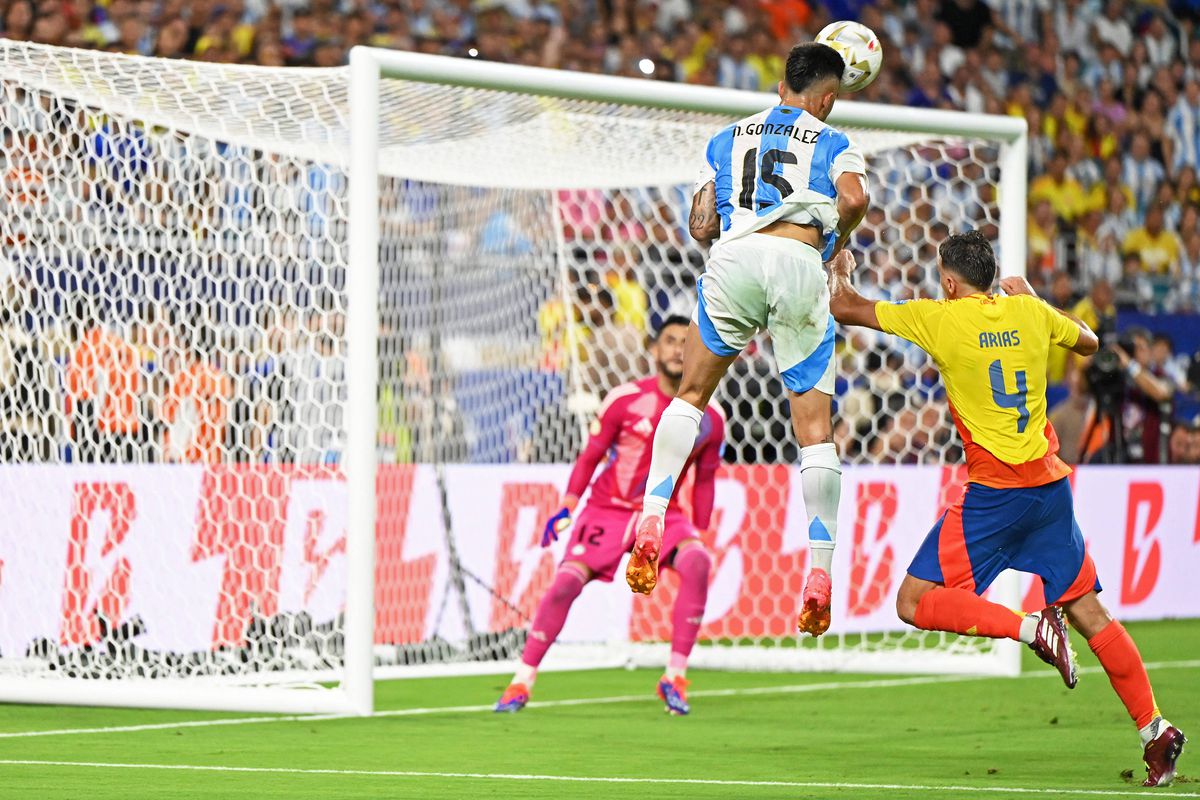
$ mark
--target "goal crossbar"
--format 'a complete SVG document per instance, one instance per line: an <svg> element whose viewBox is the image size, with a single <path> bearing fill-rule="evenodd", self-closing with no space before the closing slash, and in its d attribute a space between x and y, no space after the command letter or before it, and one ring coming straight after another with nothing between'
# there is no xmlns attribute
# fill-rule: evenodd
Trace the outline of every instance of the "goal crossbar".
<svg viewBox="0 0 1200 800"><path fill-rule="evenodd" d="M411 52L357 47L358 57L373 59L384 77L411 81L537 95L555 98L739 116L755 113L779 102L776 94L567 71ZM1027 134L1025 119L1010 116L927 109L843 100L836 105L828 121L834 125L962 137L981 136L1012 142Z"/></svg>

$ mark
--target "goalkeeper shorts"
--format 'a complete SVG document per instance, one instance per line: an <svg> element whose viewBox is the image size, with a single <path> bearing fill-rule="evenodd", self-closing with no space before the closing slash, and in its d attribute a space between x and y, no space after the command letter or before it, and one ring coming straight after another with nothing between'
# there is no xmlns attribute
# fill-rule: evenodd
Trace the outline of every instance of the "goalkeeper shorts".
<svg viewBox="0 0 1200 800"><path fill-rule="evenodd" d="M632 548L641 514L639 509L625 509L587 504L573 522L571 537L562 561L582 563L591 571L594 580L609 582L613 580L622 559ZM673 558L673 551L686 540L698 538L698 533L687 517L675 509L666 512L662 548L664 566Z"/></svg>
<svg viewBox="0 0 1200 800"><path fill-rule="evenodd" d="M834 321L829 312L829 291L820 253L805 243L766 234L749 234L715 246L698 285L699 302L693 316L706 347L717 356L728 356L740 353L757 333L764 330L770 334L774 353L784 385L793 392L804 393L814 388L831 396L834 391Z"/></svg>

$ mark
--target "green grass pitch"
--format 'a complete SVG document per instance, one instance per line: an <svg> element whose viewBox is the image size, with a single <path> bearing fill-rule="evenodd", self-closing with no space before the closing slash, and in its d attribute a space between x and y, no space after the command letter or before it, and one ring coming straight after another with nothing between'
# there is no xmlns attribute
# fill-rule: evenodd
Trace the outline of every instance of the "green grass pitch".
<svg viewBox="0 0 1200 800"><path fill-rule="evenodd" d="M236 714L0 705L0 797L7 798L381 798L583 798L652 796L658 798L957 798L1200 796L1200 619L1128 625L1149 664L1160 707L1194 739L1174 788L1142 790L1140 748L1133 726L1084 643L1076 639L1084 671L1077 689L1069 692L1048 667L1028 660L1021 679L908 678L901 676L693 672L692 716L669 718L652 694L657 672L620 670L542 674L532 705L518 715L497 715L486 710L504 688L505 676L390 681L377 684L379 710L424 709L427 713L190 726L177 723L235 719ZM102 731L98 728L159 725L147 730Z"/></svg>

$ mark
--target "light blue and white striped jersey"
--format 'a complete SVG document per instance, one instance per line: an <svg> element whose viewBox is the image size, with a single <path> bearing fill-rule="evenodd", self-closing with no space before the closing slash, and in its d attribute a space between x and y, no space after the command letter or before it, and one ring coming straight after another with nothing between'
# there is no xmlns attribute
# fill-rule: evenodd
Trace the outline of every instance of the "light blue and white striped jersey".
<svg viewBox="0 0 1200 800"><path fill-rule="evenodd" d="M1167 136L1174 142L1172 165L1173 170L1177 171L1185 166L1200 168L1200 103L1193 105L1188 103L1186 96L1180 96L1167 114L1166 123Z"/></svg>
<svg viewBox="0 0 1200 800"><path fill-rule="evenodd" d="M825 238L824 257L829 258L835 241L838 221L836 182L844 172L865 174L865 163L862 153L847 136L800 108L780 105L741 120L718 132L708 143L705 162L695 185L696 192L710 181L714 182L717 210L722 220L720 237L714 247L780 220L819 227Z"/></svg>

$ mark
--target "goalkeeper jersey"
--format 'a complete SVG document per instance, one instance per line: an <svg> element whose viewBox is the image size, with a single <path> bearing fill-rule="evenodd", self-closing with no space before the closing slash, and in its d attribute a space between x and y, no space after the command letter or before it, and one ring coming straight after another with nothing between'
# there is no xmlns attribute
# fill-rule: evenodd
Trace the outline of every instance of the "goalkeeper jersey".
<svg viewBox="0 0 1200 800"><path fill-rule="evenodd" d="M655 376L617 386L607 395L591 428L589 438L575 465L568 482L567 493L582 496L600 461L605 462L591 486L589 504L629 510L640 509L646 487L655 430L660 417L672 398L661 391ZM725 433L725 419L718 405L710 403L702 418L695 444L676 485L675 496L686 499L690 493L693 523L700 528L708 528L713 504L715 476L721 460Z"/></svg>
<svg viewBox="0 0 1200 800"><path fill-rule="evenodd" d="M903 303L878 302L874 307L881 329L915 343L931 355L942 375L954 421L965 446L969 481L996 488L1037 487L1065 477L1072 470L1057 457L1058 439L1046 416L1047 359L1051 346L1073 347L1078 340L1080 328L1038 298L1025 295L996 296L981 293L954 300L916 300Z"/></svg>
<svg viewBox="0 0 1200 800"><path fill-rule="evenodd" d="M723 129L709 140L704 164L696 181L696 192L711 180L715 185L716 206L721 219L721 235L714 247L780 220L819 227L825 240L823 255L828 259L835 241L838 221L836 182L844 172L866 174L863 153L844 134L798 107L780 105L746 118Z"/></svg>

